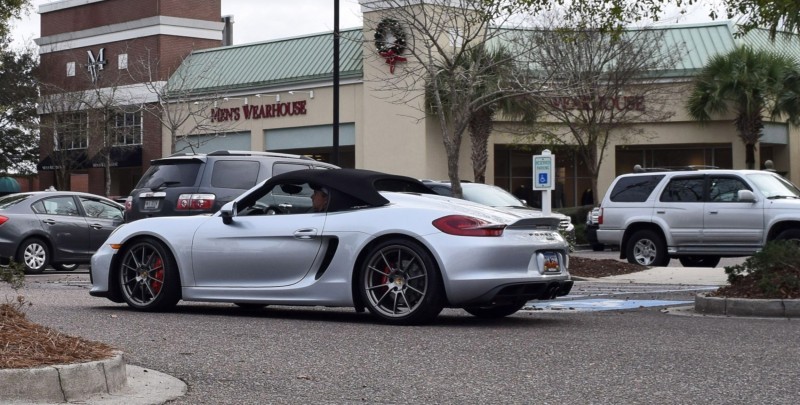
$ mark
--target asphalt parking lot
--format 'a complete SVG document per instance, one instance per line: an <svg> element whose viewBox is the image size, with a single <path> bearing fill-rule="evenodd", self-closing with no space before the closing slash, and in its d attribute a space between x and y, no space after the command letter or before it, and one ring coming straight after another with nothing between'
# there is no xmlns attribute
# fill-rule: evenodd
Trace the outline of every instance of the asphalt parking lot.
<svg viewBox="0 0 800 405"><path fill-rule="evenodd" d="M88 276L83 270L73 274L51 272L29 277L24 293L31 306L25 308L28 318L66 333L108 343L124 351L127 363L166 373L187 382L189 392L175 404L322 403L693 403L794 403L797 399L800 325L797 321L672 315L663 306L587 312L522 311L501 321L479 320L460 310L446 310L433 326L399 327L380 324L371 317L348 309L274 307L248 312L232 305L182 303L171 313L142 313L88 295ZM695 292L685 288L650 290L642 286L578 283L574 292L600 298L663 300L674 302L689 300ZM9 297L10 289L0 286L0 299Z"/></svg>

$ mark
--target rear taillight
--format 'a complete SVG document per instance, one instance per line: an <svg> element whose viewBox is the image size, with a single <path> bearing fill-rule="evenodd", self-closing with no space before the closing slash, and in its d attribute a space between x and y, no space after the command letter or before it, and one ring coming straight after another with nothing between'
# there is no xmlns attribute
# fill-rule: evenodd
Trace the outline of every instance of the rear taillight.
<svg viewBox="0 0 800 405"><path fill-rule="evenodd" d="M4 224L8 219L8 217L2 216L0 216L0 225Z"/></svg>
<svg viewBox="0 0 800 405"><path fill-rule="evenodd" d="M506 225L502 224L493 224L481 219L460 215L450 215L435 220L432 224L441 231L448 234L460 236L485 236L494 237L501 236Z"/></svg>
<svg viewBox="0 0 800 405"><path fill-rule="evenodd" d="M597 223L598 225L603 224L603 208L599 208L599 214L597 218Z"/></svg>
<svg viewBox="0 0 800 405"><path fill-rule="evenodd" d="M215 194L180 194L176 204L176 211L191 210L208 210L212 209L215 199Z"/></svg>
<svg viewBox="0 0 800 405"><path fill-rule="evenodd" d="M126 212L130 212L132 208L132 196L128 196L125 201L124 205L125 209Z"/></svg>

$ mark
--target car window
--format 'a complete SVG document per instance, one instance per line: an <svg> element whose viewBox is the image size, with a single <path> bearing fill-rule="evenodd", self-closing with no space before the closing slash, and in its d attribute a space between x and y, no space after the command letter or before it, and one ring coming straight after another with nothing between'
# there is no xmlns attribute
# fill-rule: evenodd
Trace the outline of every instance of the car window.
<svg viewBox="0 0 800 405"><path fill-rule="evenodd" d="M21 202L26 200L32 196L29 194L12 194L10 195L4 196L0 198L0 210L9 208Z"/></svg>
<svg viewBox="0 0 800 405"><path fill-rule="evenodd" d="M84 197L79 197L87 217L109 219L123 219L123 211L117 206L100 200L96 200Z"/></svg>
<svg viewBox="0 0 800 405"><path fill-rule="evenodd" d="M257 161L233 160L219 160L214 162L211 181L211 186L219 188L248 189L254 186L258 180L258 176L261 164Z"/></svg>
<svg viewBox="0 0 800 405"><path fill-rule="evenodd" d="M242 200L243 204L238 207L238 215L244 216L261 215L298 214L313 212L312 207L312 196L314 192L311 186L307 183L296 184L294 183L287 183L283 184L278 184L259 197L255 195L256 199L251 203L248 199Z"/></svg>
<svg viewBox="0 0 800 405"><path fill-rule="evenodd" d="M440 195L447 196L452 196L452 191L450 187L438 185L435 185L427 184L429 188L430 188L435 192Z"/></svg>
<svg viewBox="0 0 800 405"><path fill-rule="evenodd" d="M303 164L279 163L274 163L272 170L272 176L289 172L294 171L307 169L311 168L307 165Z"/></svg>
<svg viewBox="0 0 800 405"><path fill-rule="evenodd" d="M78 216L80 215L72 196L62 196L58 197L54 197L43 199L32 205L32 209L38 214L74 216Z"/></svg>
<svg viewBox="0 0 800 405"><path fill-rule="evenodd" d="M522 202L510 193L498 187L489 185L467 184L462 184L462 191L464 199L486 205L496 207L516 207L523 206Z"/></svg>
<svg viewBox="0 0 800 405"><path fill-rule="evenodd" d="M201 163L197 161L182 161L178 162L165 162L152 165L142 177L135 188L155 188L163 186L176 187L190 187L196 184L201 166Z"/></svg>
<svg viewBox="0 0 800 405"><path fill-rule="evenodd" d="M655 188L664 177L664 175L651 175L649 176L632 176L619 178L611 192L609 199L615 202L645 202Z"/></svg>
<svg viewBox="0 0 800 405"><path fill-rule="evenodd" d="M741 179L735 178L726 178L712 177L710 180L709 197L709 201L714 202L733 202L738 201L738 190L748 190L749 188Z"/></svg>
<svg viewBox="0 0 800 405"><path fill-rule="evenodd" d="M694 178L675 178L671 179L662 192L660 197L660 201L665 202L703 202L704 177L696 177Z"/></svg>

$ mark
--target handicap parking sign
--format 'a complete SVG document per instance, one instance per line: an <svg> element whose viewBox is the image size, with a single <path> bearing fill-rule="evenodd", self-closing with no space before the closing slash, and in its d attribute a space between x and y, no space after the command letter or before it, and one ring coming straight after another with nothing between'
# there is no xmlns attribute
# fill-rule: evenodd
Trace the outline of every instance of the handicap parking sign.
<svg viewBox="0 0 800 405"><path fill-rule="evenodd" d="M533 155L533 167L534 171L533 175L534 183L534 189L539 190L553 190L554 188L553 180L554 162L555 155L550 154L549 151L545 151L542 155Z"/></svg>
<svg viewBox="0 0 800 405"><path fill-rule="evenodd" d="M548 182L548 173L539 173L538 182L538 183L543 184L547 184Z"/></svg>

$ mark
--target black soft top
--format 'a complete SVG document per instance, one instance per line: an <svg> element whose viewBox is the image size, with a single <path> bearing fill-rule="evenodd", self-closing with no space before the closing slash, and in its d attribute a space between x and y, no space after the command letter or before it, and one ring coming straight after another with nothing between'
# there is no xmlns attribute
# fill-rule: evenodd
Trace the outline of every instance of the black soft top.
<svg viewBox="0 0 800 405"><path fill-rule="evenodd" d="M361 169L309 169L287 172L273 177L264 185L270 188L275 184L296 184L307 183L315 188L326 187L331 195L330 211L335 211L349 209L359 206L381 206L390 202L378 192L381 191L407 192L423 194L437 194L421 182L414 178Z"/></svg>

